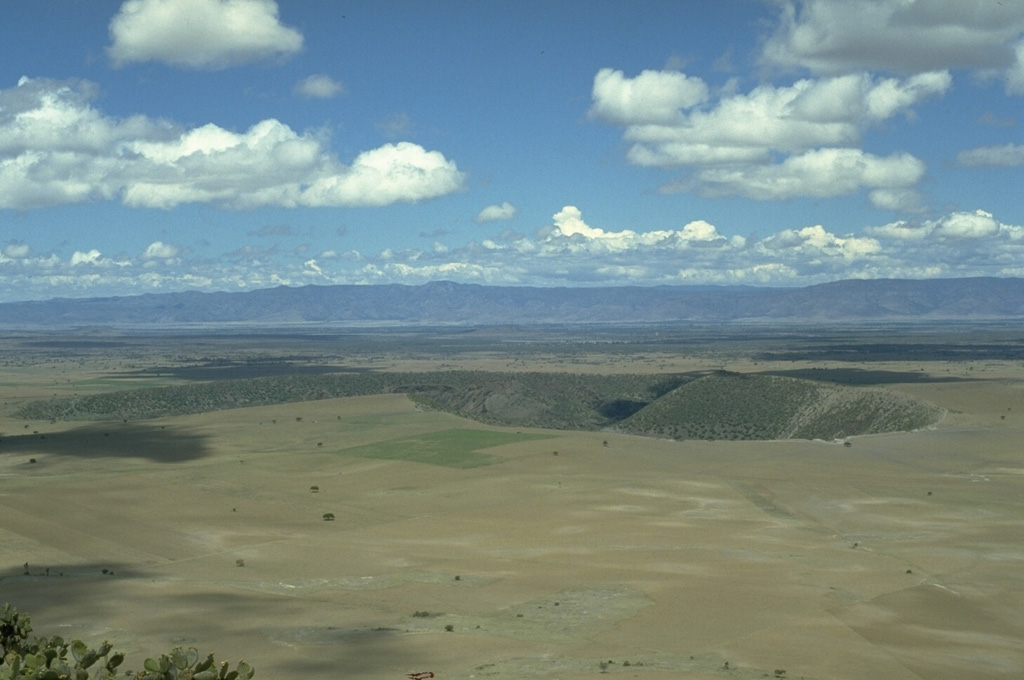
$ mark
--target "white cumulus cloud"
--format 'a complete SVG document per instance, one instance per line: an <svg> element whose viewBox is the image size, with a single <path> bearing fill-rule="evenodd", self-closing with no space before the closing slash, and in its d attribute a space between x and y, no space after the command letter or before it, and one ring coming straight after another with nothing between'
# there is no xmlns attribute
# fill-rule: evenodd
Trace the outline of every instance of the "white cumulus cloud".
<svg viewBox="0 0 1024 680"><path fill-rule="evenodd" d="M298 82L295 87L295 92L303 97L323 99L331 98L344 92L344 87L342 83L324 74L315 74L307 77Z"/></svg>
<svg viewBox="0 0 1024 680"><path fill-rule="evenodd" d="M802 257L817 257L823 255L850 260L871 255L881 251L881 244L874 238L850 236L841 237L829 232L821 225L815 225L797 230L793 229L784 230L762 241L758 246L761 250L776 251L787 250Z"/></svg>
<svg viewBox="0 0 1024 680"><path fill-rule="evenodd" d="M504 202L500 205L491 205L484 208L476 217L476 222L481 223L502 220L509 220L515 217L519 209L508 202Z"/></svg>
<svg viewBox="0 0 1024 680"><path fill-rule="evenodd" d="M3 254L10 258L19 259L27 257L30 251L28 244L13 243L4 247Z"/></svg>
<svg viewBox="0 0 1024 680"><path fill-rule="evenodd" d="M859 145L864 130L870 125L885 120L927 98L943 94L952 85L949 73L937 72L915 76L904 80L871 78L868 74L850 75L824 79L802 79L789 86L760 85L749 91L723 94L713 106L694 109L672 124L647 124L641 119L623 121L626 140L633 143L628 156L635 164L668 167L687 165L717 165L726 162L751 162L767 160L772 152L795 153L821 147Z"/></svg>
<svg viewBox="0 0 1024 680"><path fill-rule="evenodd" d="M874 205L888 209L915 210L918 206L917 194L910 189L923 177L924 163L904 152L880 157L859 149L865 129L899 114L911 115L914 104L945 93L951 85L951 76L945 71L921 73L905 79L877 78L865 73L814 79L802 79L788 86L762 84L745 93L726 88L715 101L693 98L691 106L673 109L673 116L655 116L620 104L619 90L632 83L614 71L616 88L596 86L604 71L595 79L593 111L613 111L601 119L624 126L624 139L631 144L626 157L634 165L692 169L689 174L664 186L663 191L692 191L710 196L734 195L766 200L805 196L825 197L850 194L866 188Z"/></svg>
<svg viewBox="0 0 1024 680"><path fill-rule="evenodd" d="M111 41L107 52L114 65L119 66L134 62L159 61L177 66L218 69L271 57L294 55L303 47L303 36L298 30L280 24L277 3L272 0L126 0L108 25Z"/></svg>
<svg viewBox="0 0 1024 680"><path fill-rule="evenodd" d="M853 193L862 187L906 190L920 180L926 170L923 162L906 153L883 157L874 156L858 149L838 148L826 148L788 157L782 163L771 165L755 165L738 168L706 168L698 173L699 193L709 196L740 196L760 200L780 200L799 196L832 197Z"/></svg>
<svg viewBox="0 0 1024 680"><path fill-rule="evenodd" d="M582 218L582 212L575 206L566 206L553 216L554 225L557 229L559 234L566 236L580 235L590 239L609 237L609 234L600 228L594 228L587 225Z"/></svg>
<svg viewBox="0 0 1024 680"><path fill-rule="evenodd" d="M965 166L983 167L981 166L1010 167L1024 165L1024 145L1017 145L1010 143L1005 145L980 147L960 152L957 157L958 163Z"/></svg>
<svg viewBox="0 0 1024 680"><path fill-rule="evenodd" d="M704 101L708 95L708 87L701 79L687 76L681 72L646 70L634 78L626 78L622 71L605 68L599 71L594 78L592 115L608 122L620 124L645 123L670 123L680 118L680 110L690 108Z"/></svg>
<svg viewBox="0 0 1024 680"><path fill-rule="evenodd" d="M178 248L172 245L164 243L160 241L155 241L149 245L143 253L142 258L146 260L157 259L174 259L178 254Z"/></svg>
<svg viewBox="0 0 1024 680"><path fill-rule="evenodd" d="M954 238L982 238L998 234L1000 230L1000 224L994 219L992 214L982 210L977 210L972 213L960 212L952 214L934 223L933 233L939 237Z"/></svg>
<svg viewBox="0 0 1024 680"><path fill-rule="evenodd" d="M989 2L937 0L781 0L779 26L765 43L762 55L763 63L777 66L806 68L819 73L852 72L866 69L912 73L959 68L1001 72L1012 79L1011 67L1020 68L1020 37L1024 29L1024 4L1017 2Z"/></svg>
<svg viewBox="0 0 1024 680"><path fill-rule="evenodd" d="M455 164L436 151L428 151L420 146L409 142L387 144L379 148L359 154L350 167L317 180L302 193L301 204L311 206L360 205L365 206L380 206L402 201L417 201L451 193L462 189L464 177Z"/></svg>
<svg viewBox="0 0 1024 680"><path fill-rule="evenodd" d="M1006 88L1008 93L1013 94L1020 95L1024 94L1024 37L1016 45L1014 49L1014 60L1006 75Z"/></svg>
<svg viewBox="0 0 1024 680"><path fill-rule="evenodd" d="M0 91L0 207L17 209L119 198L124 204L137 207L169 208L186 203L213 203L224 207L245 209L263 206L381 206L396 202L422 200L461 190L465 178L454 163L439 153L408 142L386 145L360 154L346 167L329 148L322 132L298 133L277 119L261 120L242 133L228 130L212 123L184 130L169 123L136 116L125 119L108 118L89 104L96 87L80 81L23 80L14 88Z"/></svg>
<svg viewBox="0 0 1024 680"><path fill-rule="evenodd" d="M926 239L939 239L949 241L965 241L983 239L1002 236L1010 241L1018 241L1024 232L1021 227L1002 223L996 219L992 213L980 209L972 212L959 211L951 213L935 220L928 220L917 222L902 220L876 227L867 228L867 232L873 235L895 240L910 241L922 241Z"/></svg>
<svg viewBox="0 0 1024 680"><path fill-rule="evenodd" d="M86 264L89 265L95 265L101 261L102 255L100 251L95 249L92 249L86 252L80 251L74 251L69 263L73 266Z"/></svg>
<svg viewBox="0 0 1024 680"><path fill-rule="evenodd" d="M7 298L33 299L61 295L103 295L176 290L241 290L316 282L325 284L412 283L441 279L502 285L599 285L710 284L803 285L848 278L923 278L977 276L1020 276L1024 271L1024 227L1003 222L985 210L951 212L929 220L904 220L866 228L856 233L843 233L825 224L784 228L762 237L727 235L707 220L694 219L677 228L644 227L622 229L589 225L578 207L566 205L532 235L504 232L492 239L420 249L386 249L372 256L353 251L324 251L313 258L303 249L276 250L247 247L217 260L180 251L171 259L147 259L144 253L133 260L115 260L102 255L98 249L78 248L65 257L52 252L34 258L21 241L11 241L0 253L0 293ZM159 256L172 254L167 244L155 241L145 252Z"/></svg>
<svg viewBox="0 0 1024 680"><path fill-rule="evenodd" d="M609 231L588 225L584 220L579 208L570 205L564 207L554 215L552 227L542 231L538 242L529 246L521 241L514 243L517 249L535 251L542 255L551 255L569 252L582 253L601 253L664 252L701 248L742 247L745 240L741 237L727 239L716 231L714 226L703 220L693 221L676 230L667 229L642 231L629 230Z"/></svg>

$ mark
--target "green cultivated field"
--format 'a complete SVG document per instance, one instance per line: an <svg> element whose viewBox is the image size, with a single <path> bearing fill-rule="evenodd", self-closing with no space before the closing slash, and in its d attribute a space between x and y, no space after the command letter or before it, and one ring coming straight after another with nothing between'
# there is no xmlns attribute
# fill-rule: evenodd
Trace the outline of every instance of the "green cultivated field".
<svg viewBox="0 0 1024 680"><path fill-rule="evenodd" d="M484 453L483 449L519 442L550 438L549 435L463 429L451 429L417 436L382 441L374 444L342 449L336 452L344 455L387 460L400 460L463 469L485 466L500 461L497 457Z"/></svg>

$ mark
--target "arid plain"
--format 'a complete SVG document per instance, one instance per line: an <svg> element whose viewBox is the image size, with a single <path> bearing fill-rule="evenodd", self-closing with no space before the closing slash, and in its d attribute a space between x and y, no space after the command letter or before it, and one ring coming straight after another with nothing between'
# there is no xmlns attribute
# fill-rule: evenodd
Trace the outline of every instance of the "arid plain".
<svg viewBox="0 0 1024 680"><path fill-rule="evenodd" d="M1024 671L1024 361L989 356L838 359L755 355L750 346L702 345L605 350L588 345L470 351L375 345L291 353L288 365L414 370L457 368L628 372L729 370L868 377L948 410L941 422L926 430L824 441L670 441L611 433L501 428L422 408L400 394L294 403L128 422L37 422L13 416L33 399L187 381L174 371L141 371L280 351L251 338L236 338L173 352L158 342L102 338L86 343L15 336L5 339L0 365L0 599L31 615L36 633L113 642L133 666L178 644L253 664L257 678L396 678L430 670L438 679L635 677L700 679L781 677L829 680L1021 678Z"/></svg>

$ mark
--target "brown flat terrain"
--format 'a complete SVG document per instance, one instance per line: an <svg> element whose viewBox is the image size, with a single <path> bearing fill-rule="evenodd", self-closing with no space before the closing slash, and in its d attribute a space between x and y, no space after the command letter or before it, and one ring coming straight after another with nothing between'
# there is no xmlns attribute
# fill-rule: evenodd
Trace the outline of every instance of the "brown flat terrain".
<svg viewBox="0 0 1024 680"><path fill-rule="evenodd" d="M927 431L856 438L849 447L825 442L676 442L600 433L521 431L545 436L487 448L491 464L467 468L351 455L356 447L466 430L500 430L440 413L421 412L404 396L380 396L255 408L133 423L24 423L8 416L24 400L66 391L69 367L0 369L0 600L30 614L37 633L113 642L137 668L145 657L181 644L254 664L257 678L404 678L407 673L432 670L439 680L478 678L594 678L603 673L651 680L785 677L834 680L1012 678L1024 677L1024 368L1014 362L934 363L858 367L915 372L937 379L888 385L951 410L940 425ZM633 363L617 359L609 370L685 370L713 365L707 361L648 356ZM766 364L737 360L730 370L767 370ZM464 364L507 369L497 357ZM779 361L778 370L802 367Z"/></svg>

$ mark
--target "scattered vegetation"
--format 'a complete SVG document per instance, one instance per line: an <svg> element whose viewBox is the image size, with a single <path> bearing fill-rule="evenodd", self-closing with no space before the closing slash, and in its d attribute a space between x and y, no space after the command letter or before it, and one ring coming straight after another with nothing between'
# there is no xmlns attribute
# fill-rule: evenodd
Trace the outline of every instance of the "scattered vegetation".
<svg viewBox="0 0 1024 680"><path fill-rule="evenodd" d="M6 604L0 614L0 680L113 680L119 677L141 680L249 680L255 672L246 662L240 661L233 670L226 661L216 665L213 653L202 659L195 648L185 649L178 647L156 658L146 658L141 670L119 671L125 657L123 653L113 651L112 645L105 641L95 650L80 640L66 641L59 636L28 638L32 630L29 615L18 613L10 604Z"/></svg>
<svg viewBox="0 0 1024 680"><path fill-rule="evenodd" d="M57 398L26 404L15 416L29 420L136 420L256 406L354 396L404 392L425 405L470 416L486 422L565 429L591 429L615 422L624 414L619 402L634 402L634 411L693 377L682 375L590 375L563 373L504 373L480 371L448 371L415 373L373 373L281 376L196 383Z"/></svg>
<svg viewBox="0 0 1024 680"><path fill-rule="evenodd" d="M742 374L720 371L681 386L619 424L617 428L624 432L680 439L732 440L819 439L832 440L854 435L918 429L934 423L942 416L942 409L899 393L878 388L857 388L793 378L758 374Z"/></svg>
<svg viewBox="0 0 1024 680"><path fill-rule="evenodd" d="M834 439L863 434L917 429L935 423L943 414L937 407L883 388L856 387L776 375L715 372L711 374L607 375L560 373L510 373L475 371L446 371L417 373L372 373L281 376L189 384L50 399L27 404L15 415L31 420L133 420L272 404L385 393L405 393L424 407L446 411L496 425L571 430L608 430L677 439Z"/></svg>

